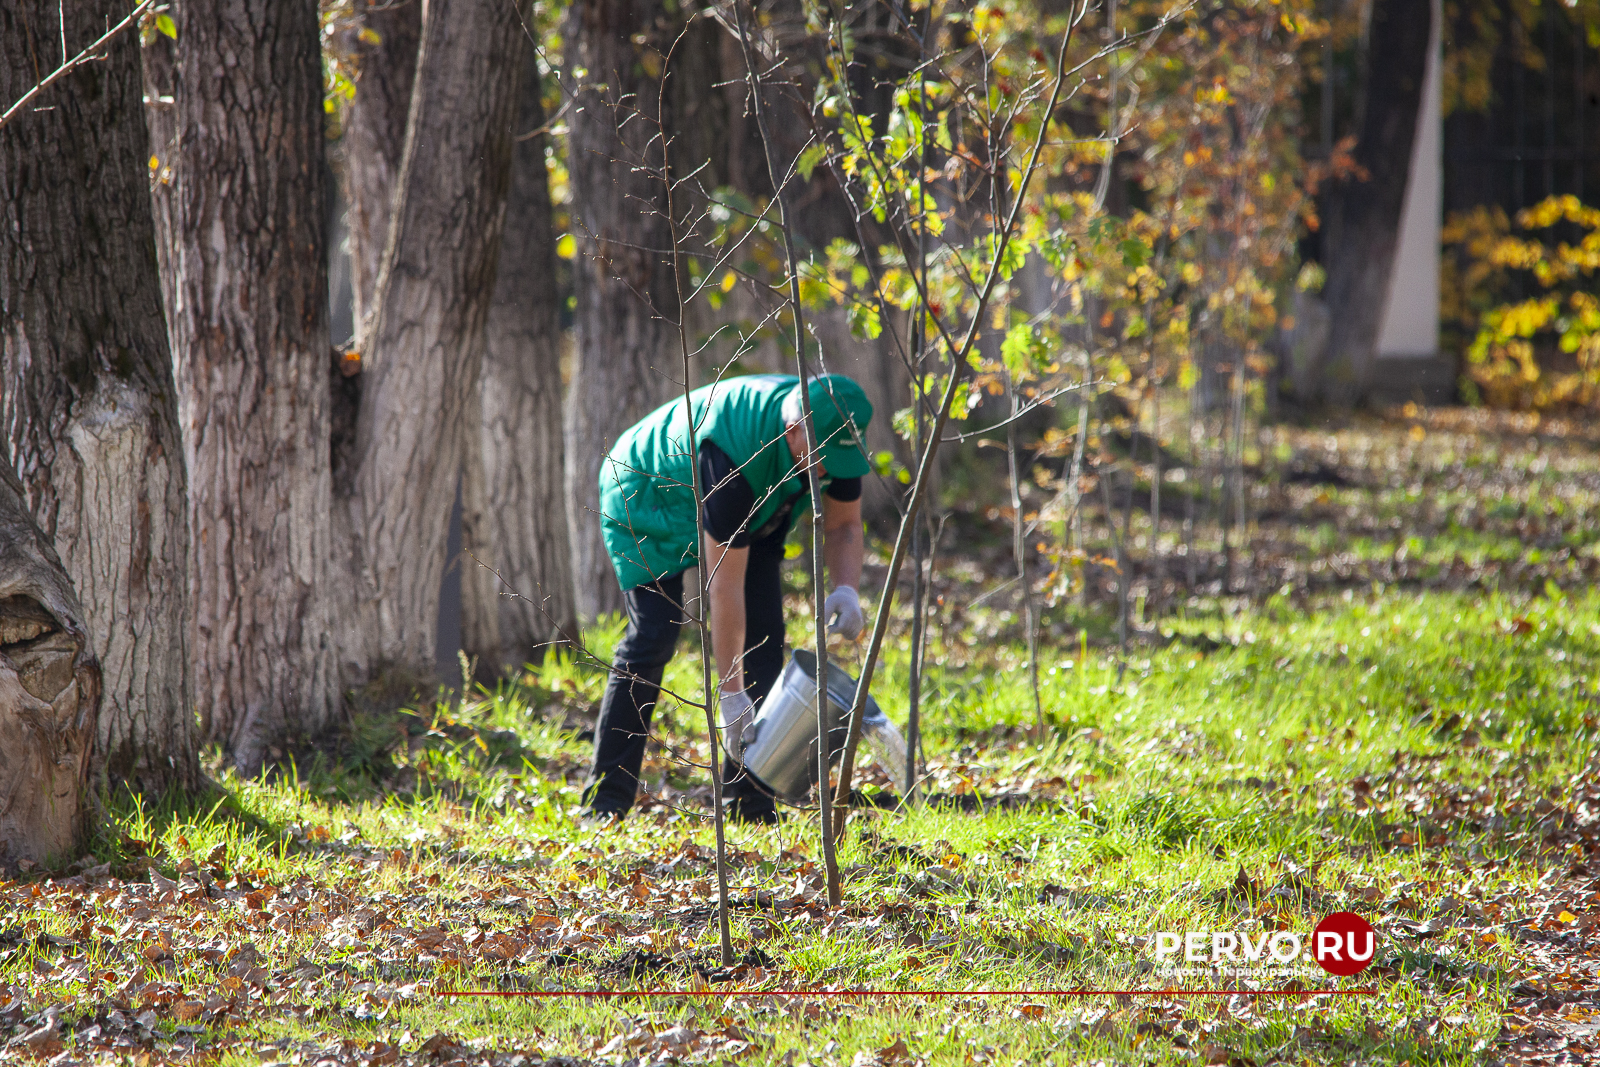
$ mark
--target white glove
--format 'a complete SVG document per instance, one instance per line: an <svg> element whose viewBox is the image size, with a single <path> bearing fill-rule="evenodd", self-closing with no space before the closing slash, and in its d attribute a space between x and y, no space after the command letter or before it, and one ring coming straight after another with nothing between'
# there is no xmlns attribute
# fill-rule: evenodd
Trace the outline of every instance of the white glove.
<svg viewBox="0 0 1600 1067"><path fill-rule="evenodd" d="M839 586L827 597L824 606L824 619L832 620L827 627L827 633L838 633L852 639L858 637L864 625L864 618L857 590L848 586Z"/></svg>
<svg viewBox="0 0 1600 1067"><path fill-rule="evenodd" d="M744 749L744 731L752 724L754 717L753 704L747 693L743 689L735 691L719 690L719 707L724 747L730 757L741 762Z"/></svg>

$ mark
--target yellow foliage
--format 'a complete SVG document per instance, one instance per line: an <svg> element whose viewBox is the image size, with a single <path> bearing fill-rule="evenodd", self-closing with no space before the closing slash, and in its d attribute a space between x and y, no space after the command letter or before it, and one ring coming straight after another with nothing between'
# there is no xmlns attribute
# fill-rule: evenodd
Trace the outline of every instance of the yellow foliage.
<svg viewBox="0 0 1600 1067"><path fill-rule="evenodd" d="M1593 294L1593 276L1600 267L1600 211L1571 196L1551 197L1518 213L1516 223L1523 232L1566 226L1589 230L1576 246L1564 241L1552 246L1527 233L1514 235L1503 212L1480 210L1450 219L1444 238L1459 249L1456 259L1447 261L1442 277L1444 315L1476 331L1467 352L1467 378L1482 400L1494 406L1536 409L1570 406L1591 406L1600 401L1600 299ZM1493 295L1511 291L1511 271L1529 272L1544 293L1513 302L1493 303Z"/></svg>

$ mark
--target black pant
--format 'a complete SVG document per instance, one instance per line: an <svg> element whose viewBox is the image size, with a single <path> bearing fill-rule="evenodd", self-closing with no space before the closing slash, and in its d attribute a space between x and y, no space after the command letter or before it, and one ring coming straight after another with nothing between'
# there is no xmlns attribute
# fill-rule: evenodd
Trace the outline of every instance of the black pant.
<svg viewBox="0 0 1600 1067"><path fill-rule="evenodd" d="M625 592L628 628L614 655L613 668L601 704L596 728L593 766L583 793L586 808L625 813L633 804L652 717L664 671L672 656L684 621L682 572ZM780 575L786 528L750 544L744 587L746 628L743 670L747 693L757 706L779 678L784 666L785 633ZM725 761L726 794L760 806L764 795L731 759Z"/></svg>

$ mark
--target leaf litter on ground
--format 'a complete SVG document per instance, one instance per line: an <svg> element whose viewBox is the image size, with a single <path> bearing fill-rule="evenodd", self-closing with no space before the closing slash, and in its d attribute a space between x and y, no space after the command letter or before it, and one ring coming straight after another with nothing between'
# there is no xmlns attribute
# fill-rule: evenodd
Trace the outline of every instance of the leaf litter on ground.
<svg viewBox="0 0 1600 1067"><path fill-rule="evenodd" d="M1005 604L936 618L924 703L930 804L895 810L896 775L872 768L863 788L891 797L891 806L857 810L843 848L847 901L829 910L806 818L730 836L737 965L721 968L714 951L712 854L694 709L660 708L639 810L621 828L596 834L572 822L587 747L580 736L603 674L555 659L500 689L372 723L336 764L298 748L295 768L249 782L217 770L221 799L111 804L114 825L72 870L27 870L0 884L0 1059L33 1062L258 1062L359 1065L728 1062L846 1066L1146 1059L1174 1063L1575 1063L1594 1055L1599 1018L1600 774L1595 759L1600 600L1580 587L1589 574L1600 465L1587 438L1447 412L1417 415L1291 435L1296 450L1265 490L1290 516L1251 545L1271 581L1240 590L1174 589L1156 635L1118 663L1089 604L1056 611L1043 684L1053 735L1041 749L1028 742L1031 709ZM1362 913L1380 932L1376 999L1338 997L1311 981L1298 997L805 998L782 990L1152 988L1150 939L1156 929L1306 929L1331 909ZM438 991L662 990L711 994L691 999L447 1000ZM1371 536L1396 518L1424 541L1422 552L1373 556ZM886 708L900 703L907 664L893 652L882 671ZM1523 480L1510 509L1468 497ZM1289 536L1302 582L1268 558ZM1293 532L1295 515L1335 525L1309 539ZM1402 477L1431 479L1419 495L1385 488ZM1416 451L1410 426L1425 425L1435 452ZM975 597L941 576L947 605ZM686 653L670 668L691 677L699 667ZM1514 534L1521 556L1498 558Z"/></svg>

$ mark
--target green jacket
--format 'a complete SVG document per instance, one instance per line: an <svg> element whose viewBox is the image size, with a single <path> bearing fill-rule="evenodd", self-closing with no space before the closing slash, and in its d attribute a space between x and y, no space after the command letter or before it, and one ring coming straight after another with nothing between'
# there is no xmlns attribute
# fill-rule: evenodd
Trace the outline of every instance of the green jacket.
<svg viewBox="0 0 1600 1067"><path fill-rule="evenodd" d="M622 589L627 590L675 574L698 564L697 524L693 492L695 457L691 454L684 399L680 397L659 407L624 433L602 463L599 478L602 535ZM691 392L697 441L712 440L726 453L751 486L758 505L749 527L758 530L784 506L806 492L806 486L784 440L783 401L797 388L798 378L779 375L751 375L727 379Z"/></svg>

